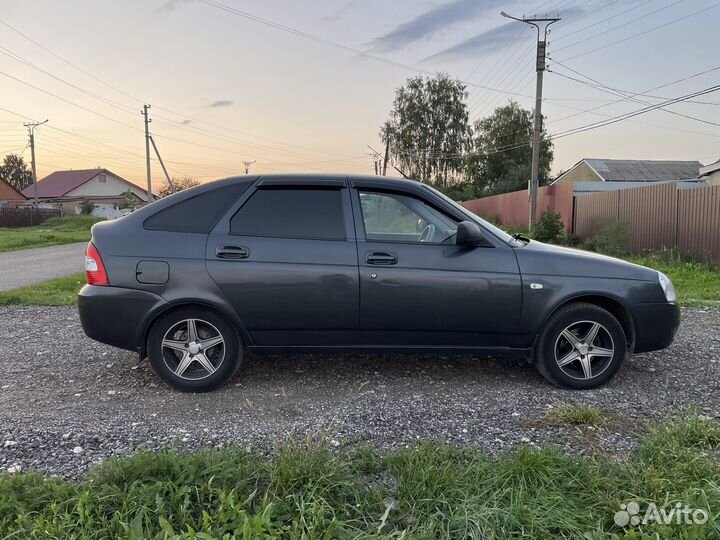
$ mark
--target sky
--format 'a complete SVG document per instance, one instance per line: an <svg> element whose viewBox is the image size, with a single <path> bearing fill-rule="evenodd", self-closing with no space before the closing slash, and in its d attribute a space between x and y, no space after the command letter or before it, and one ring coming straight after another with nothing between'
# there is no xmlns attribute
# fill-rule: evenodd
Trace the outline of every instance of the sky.
<svg viewBox="0 0 720 540"><path fill-rule="evenodd" d="M244 172L244 161L252 162L250 172L374 172L370 147L382 151L378 131L391 110L395 91L410 76L443 72L466 83L471 119L482 118L512 98L528 109L535 105L535 32L527 25L501 17L501 9L515 16L560 16L548 37L549 70L545 75L543 111L548 132L555 135L555 175L583 158L697 160L705 164L720 159L720 92L710 93L603 126L595 124L720 84L720 48L716 34L720 16L720 2L709 0L341 0L125 0L121 2L90 0L0 0L0 156L12 151L30 159L24 122L50 120L35 131L38 178L55 170L104 167L140 185L145 185L145 147L142 104L150 104L151 132L171 176L192 176L207 181ZM164 178L159 162L153 158L152 172L155 183Z"/></svg>

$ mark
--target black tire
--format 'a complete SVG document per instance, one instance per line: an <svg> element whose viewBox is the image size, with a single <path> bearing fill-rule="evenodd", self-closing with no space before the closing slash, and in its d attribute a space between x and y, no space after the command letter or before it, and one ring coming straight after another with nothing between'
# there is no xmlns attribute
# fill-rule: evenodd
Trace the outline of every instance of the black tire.
<svg viewBox="0 0 720 540"><path fill-rule="evenodd" d="M550 318L539 335L535 351L535 366L545 379L559 387L573 389L588 389L600 386L608 382L620 368L627 354L627 341L625 333L619 321L608 311L598 306L587 303L573 303L558 309ZM596 327L598 332L589 345L584 341ZM571 338L576 338L576 344Z"/></svg>
<svg viewBox="0 0 720 540"><path fill-rule="evenodd" d="M240 366L242 354L242 343L236 328L224 317L213 311L205 308L186 307L174 310L158 319L153 325L148 335L147 346L148 356L153 370L168 384L178 390L186 392L204 392L213 390L223 385L230 380ZM190 320L195 321L194 325L197 338L195 348L188 340L190 328L188 324ZM223 341L203 349L197 350L203 342L208 344L219 335ZM208 361L215 371L205 368ZM172 344L172 348L163 345L164 339L166 344ZM184 370L180 365L185 358ZM180 376L175 370L183 372ZM198 361L202 356L203 362Z"/></svg>

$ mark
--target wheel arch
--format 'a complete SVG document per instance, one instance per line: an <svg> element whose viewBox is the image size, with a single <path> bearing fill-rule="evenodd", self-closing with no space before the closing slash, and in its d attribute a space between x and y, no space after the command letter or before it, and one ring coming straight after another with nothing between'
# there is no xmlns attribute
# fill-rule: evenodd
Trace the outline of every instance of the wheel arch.
<svg viewBox="0 0 720 540"><path fill-rule="evenodd" d="M551 317L559 310L571 304L584 303L595 305L604 309L613 315L618 321L622 327L626 337L628 350L633 351L636 335L635 324L629 309L621 300L610 295L595 293L590 293L586 294L581 294L566 298L556 304L548 313L543 320L537 331L533 345L533 352L539 337Z"/></svg>
<svg viewBox="0 0 720 540"><path fill-rule="evenodd" d="M187 299L163 305L161 309L151 315L146 321L142 330L141 339L141 348L140 353L143 360L147 355L147 341L150 330L158 319L178 309L182 309L190 307L194 307L211 310L224 318L237 330L243 344L246 346L252 343L251 337L245 326L237 315L221 305L216 304L205 300L191 299Z"/></svg>

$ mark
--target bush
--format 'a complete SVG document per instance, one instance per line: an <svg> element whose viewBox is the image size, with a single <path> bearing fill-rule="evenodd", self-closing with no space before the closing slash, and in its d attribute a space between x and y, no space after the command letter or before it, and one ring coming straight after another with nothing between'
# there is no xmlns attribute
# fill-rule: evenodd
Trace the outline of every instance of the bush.
<svg viewBox="0 0 720 540"><path fill-rule="evenodd" d="M565 236L565 228L560 214L553 210L549 209L542 212L532 232L532 237L538 241L557 244L562 243Z"/></svg>
<svg viewBox="0 0 720 540"><path fill-rule="evenodd" d="M91 215L93 211L96 207L96 205L90 201L85 199L79 203L78 207L81 215Z"/></svg>
<svg viewBox="0 0 720 540"><path fill-rule="evenodd" d="M609 221L601 226L598 233L586 241L583 246L587 249L609 255L617 256L627 254L629 241L629 228L626 223L618 221Z"/></svg>

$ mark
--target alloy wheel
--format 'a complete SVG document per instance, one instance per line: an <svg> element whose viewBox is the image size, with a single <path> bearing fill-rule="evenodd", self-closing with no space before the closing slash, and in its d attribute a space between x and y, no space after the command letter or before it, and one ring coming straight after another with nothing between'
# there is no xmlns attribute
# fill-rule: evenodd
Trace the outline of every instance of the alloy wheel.
<svg viewBox="0 0 720 540"><path fill-rule="evenodd" d="M558 366L567 376L581 380L587 380L597 377L606 370L611 363L615 353L615 345L609 331L601 324L595 321L578 321L567 326L558 336L555 342L554 350L555 360Z"/></svg>
<svg viewBox="0 0 720 540"><path fill-rule="evenodd" d="M179 321L169 328L165 334L161 343L163 359L168 369L178 377L189 380L198 380L203 379L215 373L225 359L225 341L221 333L213 324L201 319L190 318Z"/></svg>

